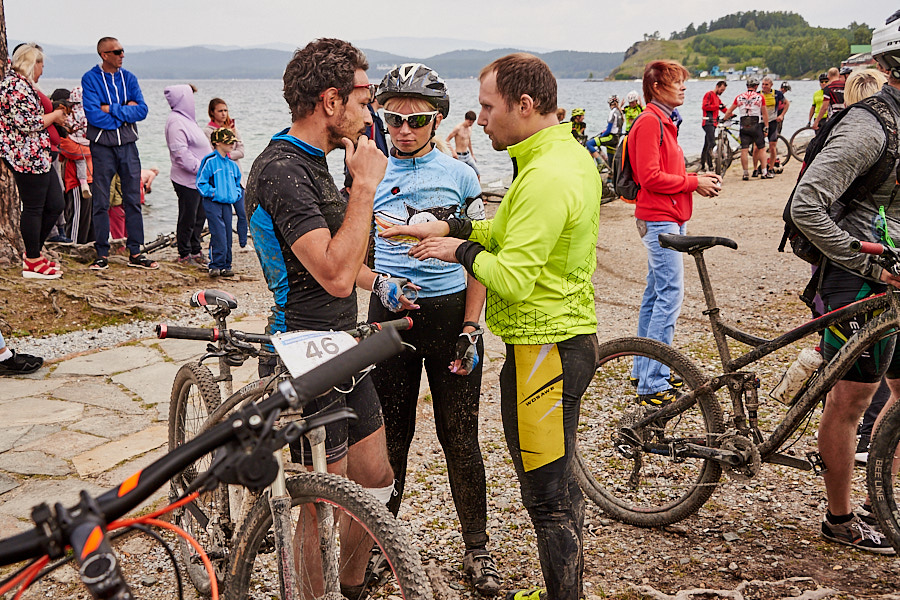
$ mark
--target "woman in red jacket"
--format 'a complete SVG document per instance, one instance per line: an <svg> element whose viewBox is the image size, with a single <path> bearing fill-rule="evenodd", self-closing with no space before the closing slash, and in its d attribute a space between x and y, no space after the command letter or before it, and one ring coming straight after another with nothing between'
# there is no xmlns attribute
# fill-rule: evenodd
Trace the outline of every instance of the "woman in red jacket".
<svg viewBox="0 0 900 600"><path fill-rule="evenodd" d="M720 176L709 173L687 175L682 151L677 141L677 129L670 116L674 109L683 104L688 71L677 62L664 60L648 63L643 76L643 90L647 106L630 130L628 150L636 182L640 187L636 200L635 214L638 230L648 254L648 275L639 315L638 336L652 338L670 345L673 341L675 323L680 312L683 298L683 259L679 252L661 248L657 236L663 233L686 234L686 223L692 214L692 195L694 191L705 197L717 196L720 185ZM633 365L632 378L637 384L641 405L661 406L673 401L675 397L666 367L655 361L638 358Z"/></svg>

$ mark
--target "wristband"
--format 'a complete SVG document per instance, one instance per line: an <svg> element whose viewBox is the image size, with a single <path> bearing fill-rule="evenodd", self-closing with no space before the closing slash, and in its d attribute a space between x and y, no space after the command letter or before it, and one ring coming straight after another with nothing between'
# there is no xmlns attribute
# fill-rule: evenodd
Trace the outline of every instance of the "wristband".
<svg viewBox="0 0 900 600"><path fill-rule="evenodd" d="M472 232L472 224L470 220L466 219L460 219L452 216L445 221L449 227L448 237L451 237L461 239L468 239Z"/></svg>

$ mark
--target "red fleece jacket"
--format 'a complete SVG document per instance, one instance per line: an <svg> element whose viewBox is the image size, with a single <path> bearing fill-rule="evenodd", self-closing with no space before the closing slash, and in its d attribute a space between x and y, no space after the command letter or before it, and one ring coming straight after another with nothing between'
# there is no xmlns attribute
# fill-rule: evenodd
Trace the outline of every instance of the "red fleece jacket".
<svg viewBox="0 0 900 600"><path fill-rule="evenodd" d="M687 174L682 151L677 140L677 128L670 118L655 104L649 103L628 134L629 139L628 150L635 180L640 186L637 197L635 217L647 221L665 221L676 222L681 225L690 219L692 212L692 193L698 186L696 174ZM660 121L663 126L662 144L660 146Z"/></svg>

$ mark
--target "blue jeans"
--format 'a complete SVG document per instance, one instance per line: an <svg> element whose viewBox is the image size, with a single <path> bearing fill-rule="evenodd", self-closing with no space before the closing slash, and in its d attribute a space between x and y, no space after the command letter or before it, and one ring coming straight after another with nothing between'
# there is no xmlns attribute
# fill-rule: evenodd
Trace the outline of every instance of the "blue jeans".
<svg viewBox="0 0 900 600"><path fill-rule="evenodd" d="M92 219L96 250L99 257L107 257L109 253L109 203L111 182L116 172L120 176L127 237L127 246L131 255L138 255L144 242L144 235L140 199L140 174L141 166L136 142L118 146L107 146L91 143L90 147L93 163L93 180Z"/></svg>
<svg viewBox="0 0 900 600"><path fill-rule="evenodd" d="M236 217L237 217L237 229L239 244L241 248L246 247L248 240L248 222L246 214L244 197L243 197L233 205Z"/></svg>
<svg viewBox="0 0 900 600"><path fill-rule="evenodd" d="M232 265L232 204L216 202L209 198L203 196L203 204L211 237L209 248L210 258L209 269L231 269Z"/></svg>
<svg viewBox="0 0 900 600"><path fill-rule="evenodd" d="M685 235L686 225L679 225L674 222L659 221L661 222L646 222L647 232L641 239L648 253L648 266L647 285L641 302L637 335L657 340L666 344L671 344L674 338L675 324L680 312L684 295L684 266L682 253L673 250L660 248L658 234L668 233ZM632 376L639 379L638 395L652 394L669 389L670 385L667 380L670 375L668 368L655 361L639 356L634 362Z"/></svg>

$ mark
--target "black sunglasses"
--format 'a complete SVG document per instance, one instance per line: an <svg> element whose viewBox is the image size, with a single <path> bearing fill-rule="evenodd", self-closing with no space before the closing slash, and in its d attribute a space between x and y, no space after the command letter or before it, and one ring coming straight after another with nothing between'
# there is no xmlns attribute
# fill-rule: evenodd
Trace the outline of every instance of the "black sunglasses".
<svg viewBox="0 0 900 600"><path fill-rule="evenodd" d="M409 127L413 129L421 128L431 122L438 113L438 111L424 112L410 114L406 115L390 111L384 110L385 123L392 127L401 128L404 122L408 123Z"/></svg>
<svg viewBox="0 0 900 600"><path fill-rule="evenodd" d="M123 55L125 51L124 49L118 49L114 50L106 51L103 53L110 53L119 56Z"/></svg>

